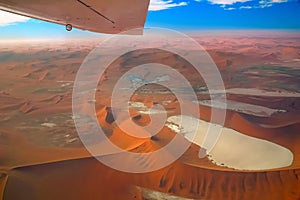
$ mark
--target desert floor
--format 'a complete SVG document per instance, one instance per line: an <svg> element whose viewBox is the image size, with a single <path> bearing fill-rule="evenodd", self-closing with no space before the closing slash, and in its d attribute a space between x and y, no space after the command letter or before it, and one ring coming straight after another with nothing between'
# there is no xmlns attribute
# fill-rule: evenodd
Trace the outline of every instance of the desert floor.
<svg viewBox="0 0 300 200"><path fill-rule="evenodd" d="M150 153L162 149L178 135L183 143L190 142L190 146L176 161L158 170L146 173L127 173L110 168L93 157L83 144L75 128L74 117L72 110L72 92L77 71L87 55L102 40L30 41L0 41L0 198L5 200L102 199L152 199L250 199L265 200L300 199L300 34L284 32L254 32L248 33L238 32L227 34L193 33L192 37L209 53L219 69L225 85L227 104L219 100L212 105L211 96L224 98L224 94L217 87L209 92L204 81L194 69L170 53L146 51L131 52L117 59L105 72L103 77L99 77L99 83L95 92L95 99L89 102L95 108L98 123L111 143L128 152L137 153L137 157L122 157L122 153L107 152L97 155L111 162L118 162L121 158L123 166L129 166L133 163L138 163L142 166L154 165L166 156L168 152L159 156L143 158L143 153ZM144 85L136 90L128 103L129 118L124 118L122 114L125 110L121 107L112 108L111 101L113 88L119 78L132 67L127 61L133 58L135 63L146 63L154 59L172 67L186 77L191 84L197 97L196 101L185 100L181 102L170 90L160 85L164 78L163 74L154 82ZM151 122L150 116L155 117L164 113L168 118L165 124L155 136L140 138L126 134L120 127L132 122L139 126L145 126ZM221 131L220 137L213 149L202 158L198 156L200 151L207 150L202 146L205 134L210 125ZM223 122L221 117L211 120L212 113L219 114L225 113ZM83 106L82 116L88 116L92 113ZM186 107L185 114L181 113L181 103ZM113 115L112 109L120 110L119 115ZM123 88L119 93L125 95L128 88ZM132 132L139 132L139 129L130 128ZM120 118L121 124L115 122ZM200 111L194 110L195 105Z"/></svg>

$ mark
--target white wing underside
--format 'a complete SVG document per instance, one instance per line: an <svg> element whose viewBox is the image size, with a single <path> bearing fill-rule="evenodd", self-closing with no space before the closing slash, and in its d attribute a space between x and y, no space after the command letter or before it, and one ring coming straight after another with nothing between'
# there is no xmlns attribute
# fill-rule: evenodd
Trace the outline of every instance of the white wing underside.
<svg viewBox="0 0 300 200"><path fill-rule="evenodd" d="M149 0L0 0L0 10L6 11L46 21L64 25L71 24L73 27L85 30L96 32L114 34L133 29L143 28L147 15Z"/></svg>

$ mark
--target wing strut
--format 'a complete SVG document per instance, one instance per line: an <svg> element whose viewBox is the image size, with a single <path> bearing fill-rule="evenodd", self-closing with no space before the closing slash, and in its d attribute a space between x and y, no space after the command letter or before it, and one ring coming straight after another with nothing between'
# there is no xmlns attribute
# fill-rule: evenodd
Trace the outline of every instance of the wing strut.
<svg viewBox="0 0 300 200"><path fill-rule="evenodd" d="M88 8L102 17L109 21L113 24L115 24L115 22L104 15L102 14L98 11L92 8L91 6L80 0L77 0L78 2L82 4Z"/></svg>

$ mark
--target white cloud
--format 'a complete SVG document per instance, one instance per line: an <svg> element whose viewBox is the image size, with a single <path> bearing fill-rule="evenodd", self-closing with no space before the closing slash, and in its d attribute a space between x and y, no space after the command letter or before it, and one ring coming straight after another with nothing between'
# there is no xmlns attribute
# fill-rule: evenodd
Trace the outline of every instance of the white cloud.
<svg viewBox="0 0 300 200"><path fill-rule="evenodd" d="M245 9L249 9L262 8L270 7L276 4L282 3L290 1L291 0L257 0L259 1L253 0L206 0L212 4L219 5L225 10ZM246 5L243 3L249 2L251 1L252 5L250 6L246 4ZM197 1L199 0L195 0L193 1ZM236 5L238 7L235 7ZM234 7L232 7L233 5Z"/></svg>
<svg viewBox="0 0 300 200"><path fill-rule="evenodd" d="M242 6L238 8L243 9L250 9L254 7L249 6Z"/></svg>
<svg viewBox="0 0 300 200"><path fill-rule="evenodd" d="M0 26L6 26L11 25L15 23L21 22L25 22L29 20L30 18L14 14L2 11L0 11Z"/></svg>
<svg viewBox="0 0 300 200"><path fill-rule="evenodd" d="M149 11L156 11L163 10L175 7L182 6L186 6L187 4L187 2L184 2L176 3L172 0L151 0L150 3L149 7Z"/></svg>
<svg viewBox="0 0 300 200"><path fill-rule="evenodd" d="M280 3L287 2L287 0L271 0L272 3Z"/></svg>
<svg viewBox="0 0 300 200"><path fill-rule="evenodd" d="M228 8L223 8L226 10L235 10L237 8L230 7Z"/></svg>
<svg viewBox="0 0 300 200"><path fill-rule="evenodd" d="M259 8L264 8L273 6L274 4L287 2L289 0L260 0L259 3L258 9Z"/></svg>
<svg viewBox="0 0 300 200"><path fill-rule="evenodd" d="M230 5L240 2L238 3L242 3L247 2L252 0L208 0L209 2L213 4L226 5Z"/></svg>

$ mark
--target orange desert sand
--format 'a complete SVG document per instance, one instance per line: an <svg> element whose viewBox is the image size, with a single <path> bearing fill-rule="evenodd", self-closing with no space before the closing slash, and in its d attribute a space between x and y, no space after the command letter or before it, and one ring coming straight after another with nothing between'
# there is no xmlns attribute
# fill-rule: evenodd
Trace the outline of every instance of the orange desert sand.
<svg viewBox="0 0 300 200"><path fill-rule="evenodd" d="M86 56L102 39L86 40L46 41L0 41L0 198L7 200L80 200L84 199L95 200L103 199L120 200L190 199L261 200L300 200L300 52L300 37L296 33L282 32L236 32L221 35L202 32L193 34L193 38L207 50L220 70L226 88L227 106L219 102L212 106L210 95L219 97L220 92L217 88L209 93L204 82L187 63L179 62L177 57L166 53L159 54L132 52L117 59L106 71L103 77L99 77L99 83L94 100L88 103L95 103L98 121L108 139L119 148L135 153L148 153L163 148L178 134L185 141L190 141L191 145L180 158L164 168L149 173L127 173L115 170L101 163L88 152L81 142L74 124L75 117L72 113L72 90L77 71ZM130 69L126 58L133 58L135 63L147 63L155 58L177 70L189 80L197 96L197 101L183 101L190 115L183 115L180 111L180 105L175 95L158 83L145 85L135 91L128 103L128 109L131 119L124 119L121 123L125 127L130 120L141 126L146 126L152 117L165 113L167 117L166 123L155 136L147 138L139 138L126 134L114 121L122 116L112 116L110 99L113 86L121 75ZM205 133L209 125L221 131L220 137L213 149L203 159L197 155L206 148L202 144ZM227 108L224 127L220 126L220 119L211 120L212 111L221 113ZM146 167L164 156L138 160ZM114 162L118 155L108 154L102 156ZM129 166L137 160L124 159L124 166ZM199 113L191 108L195 105L199 107ZM165 110L157 109L157 105L161 105ZM162 81L167 77L162 76L158 79ZM125 88L120 93L127 93ZM193 129L196 134L193 138Z"/></svg>

